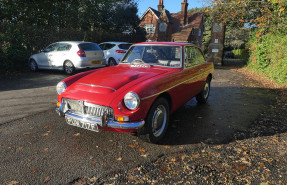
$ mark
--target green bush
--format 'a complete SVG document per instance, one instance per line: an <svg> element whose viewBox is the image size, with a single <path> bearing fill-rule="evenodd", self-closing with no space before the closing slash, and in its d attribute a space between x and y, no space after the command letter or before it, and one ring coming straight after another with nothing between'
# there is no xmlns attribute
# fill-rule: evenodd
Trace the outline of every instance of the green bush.
<svg viewBox="0 0 287 185"><path fill-rule="evenodd" d="M270 33L257 38L254 34L251 38L249 44L251 48L250 59L249 57L248 67L253 70L257 71L280 83L287 83L287 38L285 34L278 32Z"/></svg>

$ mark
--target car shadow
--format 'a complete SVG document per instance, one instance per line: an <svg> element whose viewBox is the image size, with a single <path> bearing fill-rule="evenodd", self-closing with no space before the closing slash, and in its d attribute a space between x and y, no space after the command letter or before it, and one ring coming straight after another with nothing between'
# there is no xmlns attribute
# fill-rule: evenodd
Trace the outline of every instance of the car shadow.
<svg viewBox="0 0 287 185"><path fill-rule="evenodd" d="M265 135L272 135L278 133L283 133L287 131L287 121L283 118L276 117L281 120L274 123L269 121L270 119L264 118L264 115L272 116L275 113L269 112L276 102L276 96L281 92L280 90L259 88L243 88L233 87L229 88L225 87L214 87L212 90L207 104L198 104L194 98L180 108L171 116L168 130L160 145L180 145L201 143L212 144L224 144L236 140ZM262 125L264 120L266 125Z"/></svg>
<svg viewBox="0 0 287 185"><path fill-rule="evenodd" d="M66 75L63 71L57 70L40 70L36 72L28 72L18 73L0 76L0 91L6 91L15 90L28 89L45 87L52 86L56 86L58 82L72 75ZM94 69L89 69L77 70L73 75L76 74L90 70L93 70L97 68L92 68Z"/></svg>

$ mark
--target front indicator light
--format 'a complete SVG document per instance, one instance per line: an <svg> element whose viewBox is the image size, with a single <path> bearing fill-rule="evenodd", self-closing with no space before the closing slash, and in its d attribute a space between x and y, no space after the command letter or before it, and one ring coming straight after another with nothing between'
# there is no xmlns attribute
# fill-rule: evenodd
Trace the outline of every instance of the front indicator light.
<svg viewBox="0 0 287 185"><path fill-rule="evenodd" d="M60 107L61 105L61 103L59 102L57 102L57 107Z"/></svg>
<svg viewBox="0 0 287 185"><path fill-rule="evenodd" d="M129 121L129 117L127 116L117 116L119 115L115 116L115 119L120 122L122 122Z"/></svg>

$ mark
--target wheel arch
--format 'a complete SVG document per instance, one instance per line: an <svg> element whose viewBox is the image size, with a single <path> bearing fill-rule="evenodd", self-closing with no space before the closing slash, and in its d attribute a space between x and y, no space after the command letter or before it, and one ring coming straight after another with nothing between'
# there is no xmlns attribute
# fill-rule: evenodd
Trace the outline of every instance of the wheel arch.
<svg viewBox="0 0 287 185"><path fill-rule="evenodd" d="M171 110L172 106L172 99L169 93L168 92L164 92L159 95L158 96L153 102L154 103L157 99L162 98L166 99L169 105L169 110Z"/></svg>
<svg viewBox="0 0 287 185"><path fill-rule="evenodd" d="M210 73L207 78L208 79L211 81L213 77L214 76Z"/></svg>

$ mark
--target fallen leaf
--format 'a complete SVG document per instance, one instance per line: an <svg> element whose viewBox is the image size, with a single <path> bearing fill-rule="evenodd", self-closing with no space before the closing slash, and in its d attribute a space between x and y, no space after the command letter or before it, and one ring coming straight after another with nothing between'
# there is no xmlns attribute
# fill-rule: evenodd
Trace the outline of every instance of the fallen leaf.
<svg viewBox="0 0 287 185"><path fill-rule="evenodd" d="M32 170L29 172L34 173L36 172L36 169L30 169Z"/></svg>
<svg viewBox="0 0 287 185"><path fill-rule="evenodd" d="M148 154L141 154L141 157L145 157L146 159L147 155Z"/></svg>
<svg viewBox="0 0 287 185"><path fill-rule="evenodd" d="M145 152L147 151L143 148L142 148L137 149L141 152Z"/></svg>
<svg viewBox="0 0 287 185"><path fill-rule="evenodd" d="M50 176L46 177L43 181L44 183L48 183L46 182L50 181L51 177L50 179Z"/></svg>
<svg viewBox="0 0 287 185"><path fill-rule="evenodd" d="M31 134L31 132L27 132L22 135L27 135Z"/></svg>
<svg viewBox="0 0 287 185"><path fill-rule="evenodd" d="M22 146L17 149L20 151L25 147L23 146Z"/></svg>
<svg viewBox="0 0 287 185"><path fill-rule="evenodd" d="M49 133L45 133L45 134L42 135L44 136L49 136Z"/></svg>
<svg viewBox="0 0 287 185"><path fill-rule="evenodd" d="M43 128L53 128L50 126L46 126Z"/></svg>
<svg viewBox="0 0 287 185"><path fill-rule="evenodd" d="M218 145L213 147L216 149L221 149L223 147L220 145Z"/></svg>
<svg viewBox="0 0 287 185"><path fill-rule="evenodd" d="M259 163L259 165L263 168L265 168L265 165L263 163Z"/></svg>
<svg viewBox="0 0 287 185"><path fill-rule="evenodd" d="M44 148L45 153L46 152L49 152L49 148Z"/></svg>
<svg viewBox="0 0 287 185"><path fill-rule="evenodd" d="M9 185L15 185L20 183L17 181L12 181L7 184Z"/></svg>
<svg viewBox="0 0 287 185"><path fill-rule="evenodd" d="M277 139L273 138L270 139L274 140L272 141L279 142Z"/></svg>
<svg viewBox="0 0 287 185"><path fill-rule="evenodd" d="M242 171L246 169L246 167L244 166L237 166L236 169Z"/></svg>
<svg viewBox="0 0 287 185"><path fill-rule="evenodd" d="M167 145L165 146L163 147L167 149L168 149L172 148L171 147Z"/></svg>
<svg viewBox="0 0 287 185"><path fill-rule="evenodd" d="M91 182L95 182L99 179L96 177L91 177L93 178L89 178L87 179Z"/></svg>
<svg viewBox="0 0 287 185"><path fill-rule="evenodd" d="M93 166L95 166L97 163L98 162L92 161L90 164Z"/></svg>
<svg viewBox="0 0 287 185"><path fill-rule="evenodd" d="M80 135L80 134L81 133L77 133L72 136L77 137Z"/></svg>
<svg viewBox="0 0 287 185"><path fill-rule="evenodd" d="M134 145L127 145L131 148L136 148L138 146Z"/></svg>
<svg viewBox="0 0 287 185"><path fill-rule="evenodd" d="M117 160L117 161L121 161L122 159L120 156Z"/></svg>

